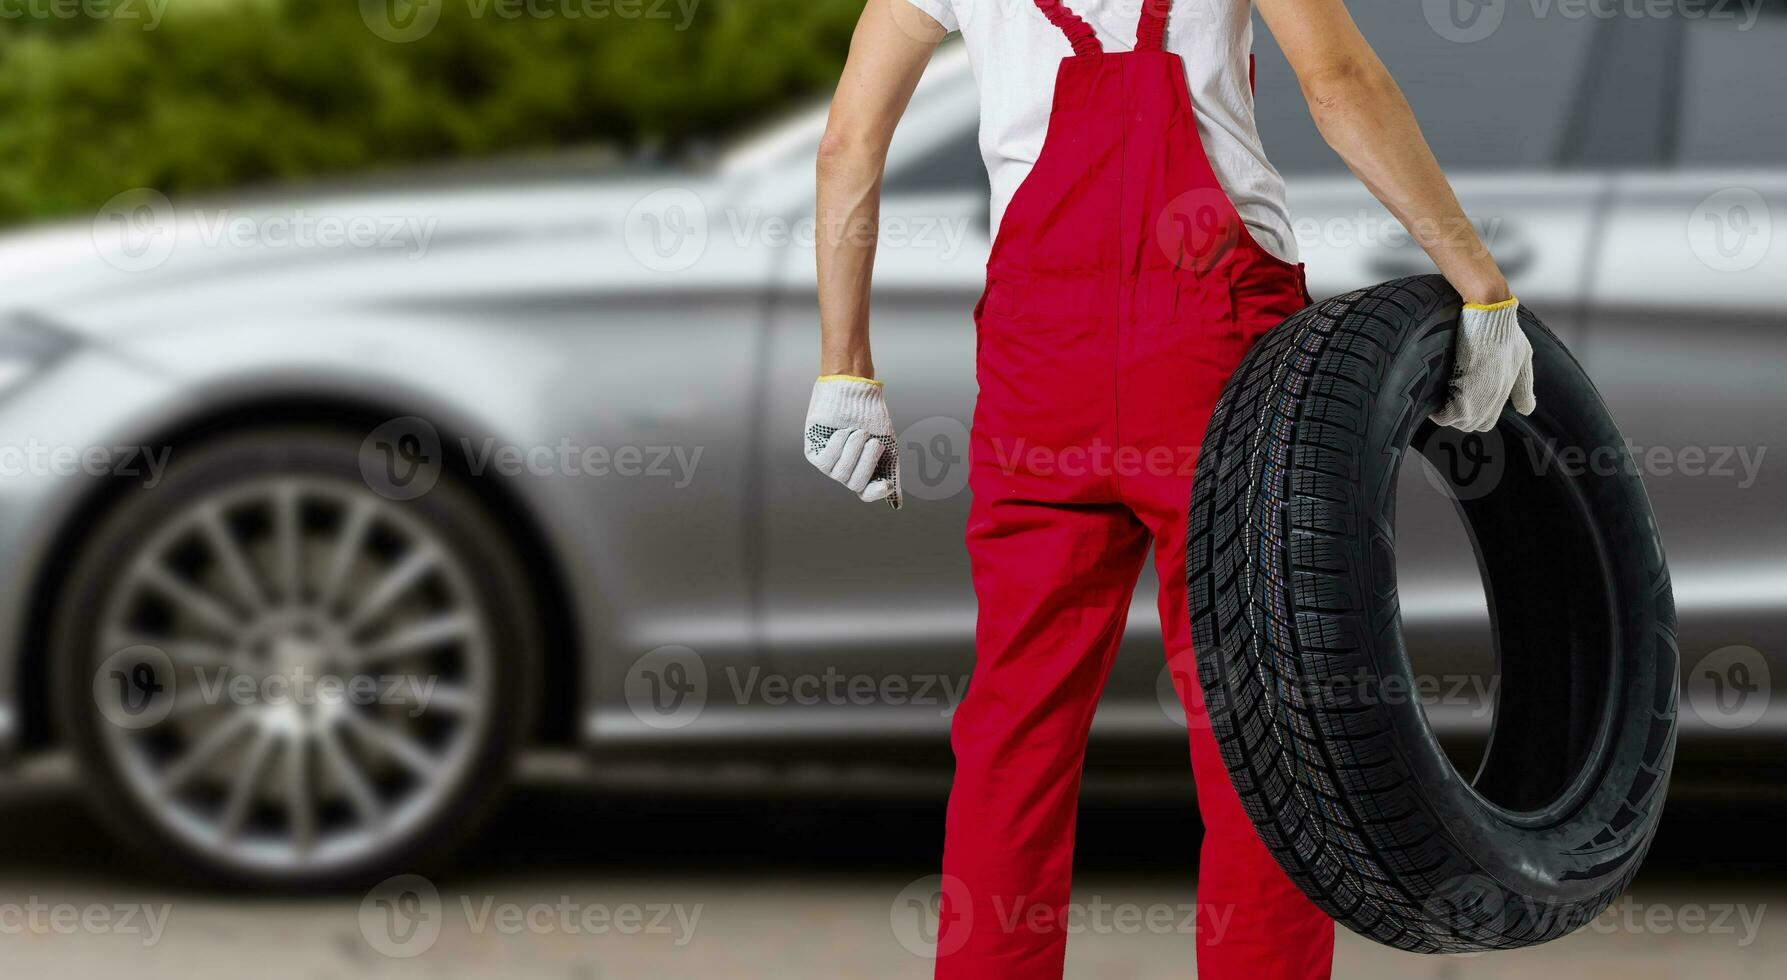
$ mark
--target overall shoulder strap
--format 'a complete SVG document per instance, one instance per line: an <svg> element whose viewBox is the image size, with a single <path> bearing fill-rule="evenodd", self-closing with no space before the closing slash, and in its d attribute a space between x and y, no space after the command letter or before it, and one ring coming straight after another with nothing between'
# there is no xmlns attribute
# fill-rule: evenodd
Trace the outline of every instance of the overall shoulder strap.
<svg viewBox="0 0 1787 980"><path fill-rule="evenodd" d="M1036 5L1050 22L1063 31L1069 40L1075 53L1079 55L1097 54L1102 52L1102 47L1091 27L1064 5L1061 0L1035 0Z"/></svg>
<svg viewBox="0 0 1787 980"><path fill-rule="evenodd" d="M1173 0L1143 0L1138 29L1136 49L1159 51L1164 49L1164 41L1168 16Z"/></svg>

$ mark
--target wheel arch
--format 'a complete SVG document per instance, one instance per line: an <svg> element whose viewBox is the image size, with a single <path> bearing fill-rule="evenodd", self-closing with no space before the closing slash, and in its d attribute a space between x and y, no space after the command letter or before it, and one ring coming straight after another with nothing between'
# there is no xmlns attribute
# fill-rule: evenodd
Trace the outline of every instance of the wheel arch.
<svg viewBox="0 0 1787 980"><path fill-rule="evenodd" d="M461 478L479 502L516 535L522 555L550 555L547 561L523 561L540 629L540 682L528 744L568 745L576 742L583 669L577 654L585 631L563 562L524 494L508 480L472 472L461 455L445 452L442 464ZM422 408L356 393L251 385L204 402L202 409L161 419L138 436L137 445L191 448L261 428L303 426L362 435L384 421L407 415L425 415L447 442L478 429L463 414L433 405ZM54 706L52 649L56 609L85 544L97 530L102 518L136 484L121 478L95 482L63 509L32 578L18 642L18 747L26 752L60 743Z"/></svg>

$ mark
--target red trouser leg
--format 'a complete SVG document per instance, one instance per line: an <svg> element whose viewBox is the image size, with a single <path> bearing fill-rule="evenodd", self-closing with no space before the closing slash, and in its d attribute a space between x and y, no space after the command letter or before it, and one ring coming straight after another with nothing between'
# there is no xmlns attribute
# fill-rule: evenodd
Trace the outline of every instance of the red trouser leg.
<svg viewBox="0 0 1787 980"><path fill-rule="evenodd" d="M976 494L969 526L973 578L980 609L976 662L969 693L954 715L951 733L957 768L949 805L936 976L945 980L1061 978L1066 938L1064 914L1071 886L1072 846L1085 743L1092 716L1122 634L1133 588L1146 552L1147 531L1127 508L1113 504L1050 504Z"/></svg>

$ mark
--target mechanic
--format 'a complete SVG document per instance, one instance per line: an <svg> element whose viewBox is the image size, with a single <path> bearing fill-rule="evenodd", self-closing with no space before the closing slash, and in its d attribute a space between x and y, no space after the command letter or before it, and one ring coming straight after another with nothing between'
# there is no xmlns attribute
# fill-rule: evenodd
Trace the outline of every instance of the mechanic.
<svg viewBox="0 0 1787 980"><path fill-rule="evenodd" d="M950 31L962 32L980 89L982 154L990 176L994 240L976 320L979 388L970 443L971 505L966 534L979 610L971 689L951 722L957 769L948 808L936 974L940 978L1057 978L1062 976L1077 801L1089 724L1124 628L1133 588L1151 543L1167 657L1189 721L1191 755L1203 825L1197 916L1197 949L1198 975L1223 980L1329 976L1334 924L1291 883L1252 828L1218 754L1195 678L1183 564L1191 476L1178 457L1199 442L1221 388L1255 339L1309 302L1279 175L1267 160L1253 120L1250 0L1071 0L868 0L855 32L816 163L821 364L802 438L808 459L864 500L902 505L896 434L869 348L869 294L881 180L891 136L935 47ZM1492 428L1509 398L1519 413L1533 410L1531 354L1506 280L1461 209L1399 89L1338 0L1257 0L1261 15L1290 62L1323 138L1420 244L1464 300L1449 399L1432 420L1474 432ZM1057 464L1127 457L1133 466Z"/></svg>

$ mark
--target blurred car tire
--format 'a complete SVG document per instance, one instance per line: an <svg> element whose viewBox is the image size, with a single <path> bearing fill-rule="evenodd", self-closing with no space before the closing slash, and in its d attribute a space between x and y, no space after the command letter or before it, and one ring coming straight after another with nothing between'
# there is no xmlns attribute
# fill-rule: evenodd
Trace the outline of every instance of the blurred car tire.
<svg viewBox="0 0 1787 980"><path fill-rule="evenodd" d="M201 882L259 888L353 884L433 863L471 835L505 788L536 692L537 633L520 557L464 480L448 472L413 500L378 493L361 474L361 446L351 434L282 428L179 449L159 485L122 494L83 545L57 613L54 647L60 718L98 812L131 852L159 869ZM306 692L299 671L319 679ZM343 681L326 694L322 677Z"/></svg>

